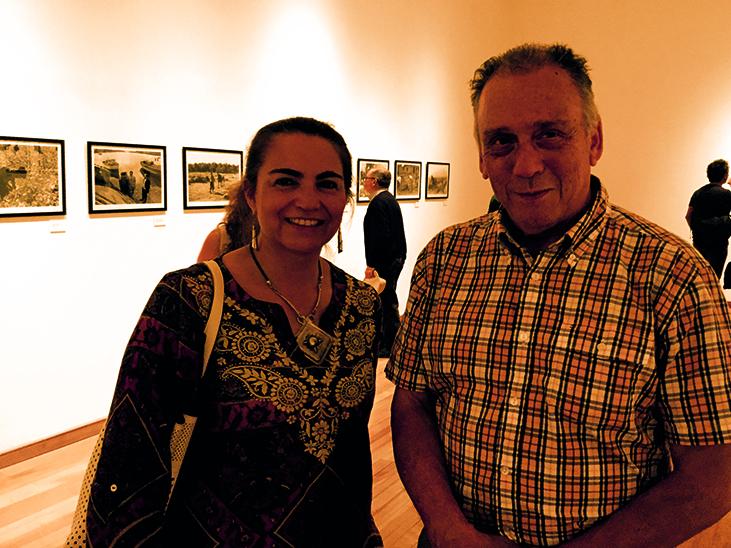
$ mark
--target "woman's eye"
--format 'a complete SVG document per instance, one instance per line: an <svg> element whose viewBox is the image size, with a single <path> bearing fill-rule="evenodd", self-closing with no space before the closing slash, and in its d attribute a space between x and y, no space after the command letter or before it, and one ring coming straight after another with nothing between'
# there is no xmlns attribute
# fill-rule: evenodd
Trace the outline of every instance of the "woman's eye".
<svg viewBox="0 0 731 548"><path fill-rule="evenodd" d="M272 186L285 187L289 187L294 186L298 184L297 180L290 177L280 177L275 179Z"/></svg>
<svg viewBox="0 0 731 548"><path fill-rule="evenodd" d="M320 188L327 190L337 190L341 187L340 186L339 182L335 180L322 180L318 182L319 189Z"/></svg>

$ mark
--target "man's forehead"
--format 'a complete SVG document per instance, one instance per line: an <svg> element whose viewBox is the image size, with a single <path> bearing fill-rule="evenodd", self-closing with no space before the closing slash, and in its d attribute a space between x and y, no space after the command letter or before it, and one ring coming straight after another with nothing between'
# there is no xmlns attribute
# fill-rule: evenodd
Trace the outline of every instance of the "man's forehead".
<svg viewBox="0 0 731 548"><path fill-rule="evenodd" d="M487 129L494 130L501 127L522 127L533 128L537 125L549 123L573 123L581 118L584 109L578 90L566 71L558 67L548 66L533 71L522 73L500 72L487 82L481 93L476 114L481 133Z"/></svg>

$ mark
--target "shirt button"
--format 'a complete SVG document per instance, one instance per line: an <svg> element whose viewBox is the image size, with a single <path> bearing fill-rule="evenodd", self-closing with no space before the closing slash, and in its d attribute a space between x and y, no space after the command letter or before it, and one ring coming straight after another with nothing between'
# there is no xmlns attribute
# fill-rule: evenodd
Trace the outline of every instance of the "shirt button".
<svg viewBox="0 0 731 548"><path fill-rule="evenodd" d="M509 400L509 404L512 406L517 406L519 403L519 398L515 397L511 397Z"/></svg>
<svg viewBox="0 0 731 548"><path fill-rule="evenodd" d="M116 484L112 484L110 487L110 491L113 493L117 491L117 489L118 489Z"/></svg>
<svg viewBox="0 0 731 548"><path fill-rule="evenodd" d="M529 335L527 331L521 331L519 334L518 338L519 342L525 343L526 342L529 340Z"/></svg>
<svg viewBox="0 0 731 548"><path fill-rule="evenodd" d="M500 470L501 475L506 476L510 475L511 470L510 467L506 466L502 466Z"/></svg>
<svg viewBox="0 0 731 548"><path fill-rule="evenodd" d="M532 282L537 283L541 281L542 280L542 276L541 273L537 272L534 272L531 276L531 280Z"/></svg>

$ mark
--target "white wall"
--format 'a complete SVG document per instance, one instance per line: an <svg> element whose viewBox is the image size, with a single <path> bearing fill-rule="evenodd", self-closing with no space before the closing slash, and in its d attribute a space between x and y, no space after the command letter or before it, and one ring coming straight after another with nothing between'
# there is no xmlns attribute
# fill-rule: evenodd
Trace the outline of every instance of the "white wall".
<svg viewBox="0 0 731 548"><path fill-rule="evenodd" d="M403 203L410 256L398 290L404 303L411 270L419 249L442 227L484 212L489 197L476 169L465 83L474 63L459 59L460 46L454 39L470 16L463 9L384 2L294 1L172 1L0 0L2 79L0 87L0 135L64 139L66 147L67 215L62 218L0 219L2 305L0 311L0 453L106 416L124 345L153 286L165 272L193 263L205 235L218 221L222 213L182 213L182 146L244 149L252 133L265 123L289 115L310 115L332 122L346 137L354 157L451 162L452 173L449 201ZM167 146L168 208L166 213L90 217L87 211L86 141L151 144ZM345 235L346 252L332 260L359 277L365 268L362 244L363 206L357 206ZM53 220L64 232L50 233Z"/></svg>
<svg viewBox="0 0 731 548"><path fill-rule="evenodd" d="M58 138L66 140L68 214L61 220L66 232L51 235L47 219L0 220L2 304L0 308L0 453L105 416L124 345L151 289L164 272L191 264L206 233L217 223L221 213L182 213L181 150L183 146L243 149L254 130L273 119L299 113L331 121L344 135L355 157L451 162L450 200L403 204L410 252L398 291L404 302L411 270L418 251L439 228L484 212L491 192L479 176L466 86L473 71L486 57L524 41L566 41L589 59L605 130L605 154L595 171L609 188L611 199L688 238L683 218L691 191L704 182L706 164L717 157L731 157L731 49L728 45L729 0L621 2L474 0L356 0L183 1L0 0L2 75L0 90L0 131L1 135ZM92 140L168 146L168 211L162 214L90 217L87 212L86 142ZM363 272L362 231L363 206L357 207L345 237L346 251L333 260L356 276Z"/></svg>

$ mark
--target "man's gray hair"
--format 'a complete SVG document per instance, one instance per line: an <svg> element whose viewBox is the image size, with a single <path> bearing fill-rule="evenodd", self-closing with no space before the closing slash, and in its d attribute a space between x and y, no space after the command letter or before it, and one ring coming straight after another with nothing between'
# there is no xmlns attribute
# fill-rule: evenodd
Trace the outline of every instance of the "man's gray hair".
<svg viewBox="0 0 731 548"><path fill-rule="evenodd" d="M374 177L379 188L388 188L390 185L392 176L390 171L380 168L374 168L368 172Z"/></svg>
<svg viewBox="0 0 731 548"><path fill-rule="evenodd" d="M497 74L507 72L515 74L529 73L547 66L554 66L564 69L568 74L576 86L582 101L585 127L589 129L595 127L599 121L599 115L594 98L587 60L576 53L565 44L550 44L526 43L508 50L500 55L489 58L476 70L470 83L472 108L476 114L479 101L482 91L489 80Z"/></svg>

